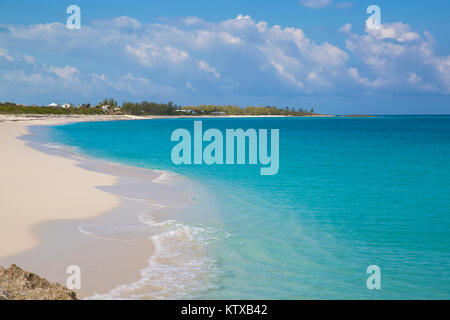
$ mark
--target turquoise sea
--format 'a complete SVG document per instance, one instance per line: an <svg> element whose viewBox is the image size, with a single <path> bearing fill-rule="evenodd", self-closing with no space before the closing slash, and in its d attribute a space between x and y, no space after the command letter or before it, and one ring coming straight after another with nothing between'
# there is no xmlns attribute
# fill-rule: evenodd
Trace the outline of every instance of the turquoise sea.
<svg viewBox="0 0 450 320"><path fill-rule="evenodd" d="M47 137L54 143L75 147L83 155L135 166L174 172L201 185L205 193L191 195L196 205L186 209L180 219L184 224L208 230L207 253L213 264L211 283L193 294L193 298L228 299L450 299L450 116L380 116L371 118L202 118L204 130L214 127L221 130L238 128L280 129L280 170L276 176L260 176L259 165L208 166L204 165L176 166L171 163L171 151L175 143L170 140L173 130L183 127L193 132L193 119L170 119L80 123L51 127ZM366 268L375 264L381 268L381 290L368 290Z"/></svg>

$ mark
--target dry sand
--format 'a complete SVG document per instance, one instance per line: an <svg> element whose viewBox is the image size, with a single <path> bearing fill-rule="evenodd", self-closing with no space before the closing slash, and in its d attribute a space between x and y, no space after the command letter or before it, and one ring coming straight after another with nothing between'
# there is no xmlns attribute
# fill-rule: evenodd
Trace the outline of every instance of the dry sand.
<svg viewBox="0 0 450 320"><path fill-rule="evenodd" d="M0 147L2 151L0 159L0 258L14 255L29 249L37 244L37 240L32 233L32 227L44 221L55 220L66 220L92 217L107 211L119 205L119 199L111 194L98 190L97 186L111 185L115 183L115 177L78 168L74 160L67 159L42 153L27 146L26 142L17 138L27 133L27 126L38 124L57 124L76 120L65 118L25 121L9 121L0 123Z"/></svg>
<svg viewBox="0 0 450 320"><path fill-rule="evenodd" d="M101 190L97 187L113 186L117 180L117 176L84 169L78 166L79 162L71 159L47 154L32 148L20 137L28 133L27 127L31 125L51 125L82 121L118 120L129 119L127 117L90 116L80 117L42 117L0 116L0 145L2 152L0 160L0 263L6 267L10 264L15 263L50 280L64 284L67 277L66 268L70 265L81 265L83 284L81 291L77 291L78 297L85 297L97 293L105 293L119 285L135 281L140 278L140 270L147 265L148 259L152 254L153 247L150 241L118 241L112 246L108 240L98 239L85 236L78 231L78 226L89 219L96 218L113 211L128 214L120 206L121 202L120 198L110 193Z"/></svg>
<svg viewBox="0 0 450 320"><path fill-rule="evenodd" d="M70 122L116 120L154 119L163 117L98 116L73 116L69 117L47 116L0 116L0 145L2 152L0 160L0 264L4 266L15 264L50 280L64 285L68 276L65 271L69 265L77 265L81 267L82 275L82 290L75 290L78 297L83 298L98 294L105 294L118 286L132 283L141 279L141 270L148 266L149 260L155 253L155 247L149 238L127 241L113 240L87 236L79 231L79 225L112 223L137 224L136 213L142 210L135 202L131 204L113 193L101 190L121 187L117 183L123 180L134 179L139 182L155 179L162 174L152 170L143 173L136 168L114 165L110 166L100 161L96 169L93 160L89 160L90 170L84 169L86 162L60 156L51 155L31 147L20 137L29 133L28 126L65 124ZM153 192L158 201L177 204L176 196L162 187L156 186Z"/></svg>

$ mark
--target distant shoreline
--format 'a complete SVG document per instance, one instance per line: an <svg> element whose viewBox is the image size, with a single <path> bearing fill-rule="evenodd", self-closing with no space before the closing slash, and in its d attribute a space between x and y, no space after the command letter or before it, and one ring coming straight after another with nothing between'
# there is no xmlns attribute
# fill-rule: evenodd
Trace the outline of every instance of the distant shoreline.
<svg viewBox="0 0 450 320"><path fill-rule="evenodd" d="M340 115L335 117L342 118L347 118L362 117L366 118L369 117L377 117L374 115Z"/></svg>
<svg viewBox="0 0 450 320"><path fill-rule="evenodd" d="M165 115L161 116L153 115L145 116L123 115L64 115L42 114L19 114L15 115L11 114L0 114L0 122L13 121L33 121L57 119L69 122L76 121L76 122L91 121L110 121L133 120L169 119L179 119L184 118L193 119L216 118L291 118L295 117L306 118L336 118L337 116L333 115L317 114L297 116L285 115L227 115L221 116L203 115L199 116L179 115L169 116Z"/></svg>

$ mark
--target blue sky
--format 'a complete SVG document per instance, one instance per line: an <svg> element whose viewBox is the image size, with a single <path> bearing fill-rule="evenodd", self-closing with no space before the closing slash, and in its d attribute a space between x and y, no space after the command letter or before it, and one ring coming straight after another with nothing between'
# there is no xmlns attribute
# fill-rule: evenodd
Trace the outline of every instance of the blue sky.
<svg viewBox="0 0 450 320"><path fill-rule="evenodd" d="M407 1L401 0L379 1L299 0L277 1L234 0L220 1L163 1L135 0L123 1L1 0L0 5L0 101L14 101L21 103L47 104L51 102L94 103L105 97L114 97L121 101L138 101L143 100L170 101L184 105L206 103L210 104L269 105L313 108L323 113L399 114L450 113L450 74L449 1ZM69 30L65 27L66 9L71 4L79 5L82 13L81 30ZM372 4L380 5L382 25L376 29L368 29L366 8Z"/></svg>

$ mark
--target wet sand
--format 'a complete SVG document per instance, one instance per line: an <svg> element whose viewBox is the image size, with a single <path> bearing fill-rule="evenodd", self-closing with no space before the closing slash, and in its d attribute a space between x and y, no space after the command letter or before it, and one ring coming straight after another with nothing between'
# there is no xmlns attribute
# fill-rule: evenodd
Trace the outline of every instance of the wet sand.
<svg viewBox="0 0 450 320"><path fill-rule="evenodd" d="M191 200L192 195L208 197L207 192L195 182L180 176L174 177L168 172L136 168L112 163L99 159L89 159L61 146L56 146L46 141L33 140L42 126L55 125L84 121L96 121L158 119L165 117L95 116L0 116L0 144L2 151L0 163L0 264L5 267L14 264L48 279L66 285L68 267L74 265L81 268L81 290L75 290L79 298L108 299L167 299L192 297L193 292L204 290L210 286L214 267L206 252L204 237L206 231L200 226L191 224L191 217L197 217L198 210ZM208 208L208 217L212 217L212 210Z"/></svg>
<svg viewBox="0 0 450 320"><path fill-rule="evenodd" d="M25 121L21 118L0 123L0 145L3 151L0 160L1 179L0 184L0 265L7 266L14 263L41 276L64 285L69 275L65 273L68 266L75 265L81 267L81 290L76 290L78 296L82 298L97 294L105 294L117 286L132 283L141 279L141 271L148 265L149 259L154 253L154 245L147 233L137 237L104 238L80 232L80 226L100 224L144 226L138 219L139 213L149 210L149 204L124 198L126 194L139 195L149 184L164 173L148 170L141 170L99 161L72 158L32 148L29 143L20 138L29 133L29 126L63 124L68 122L85 121L112 120L108 117L84 117L78 118L54 117L31 119L27 117ZM154 195L160 201L178 205L184 201L182 194L177 200L175 194L167 192L163 187L156 187L152 190L146 190ZM164 194L171 194L169 199Z"/></svg>

